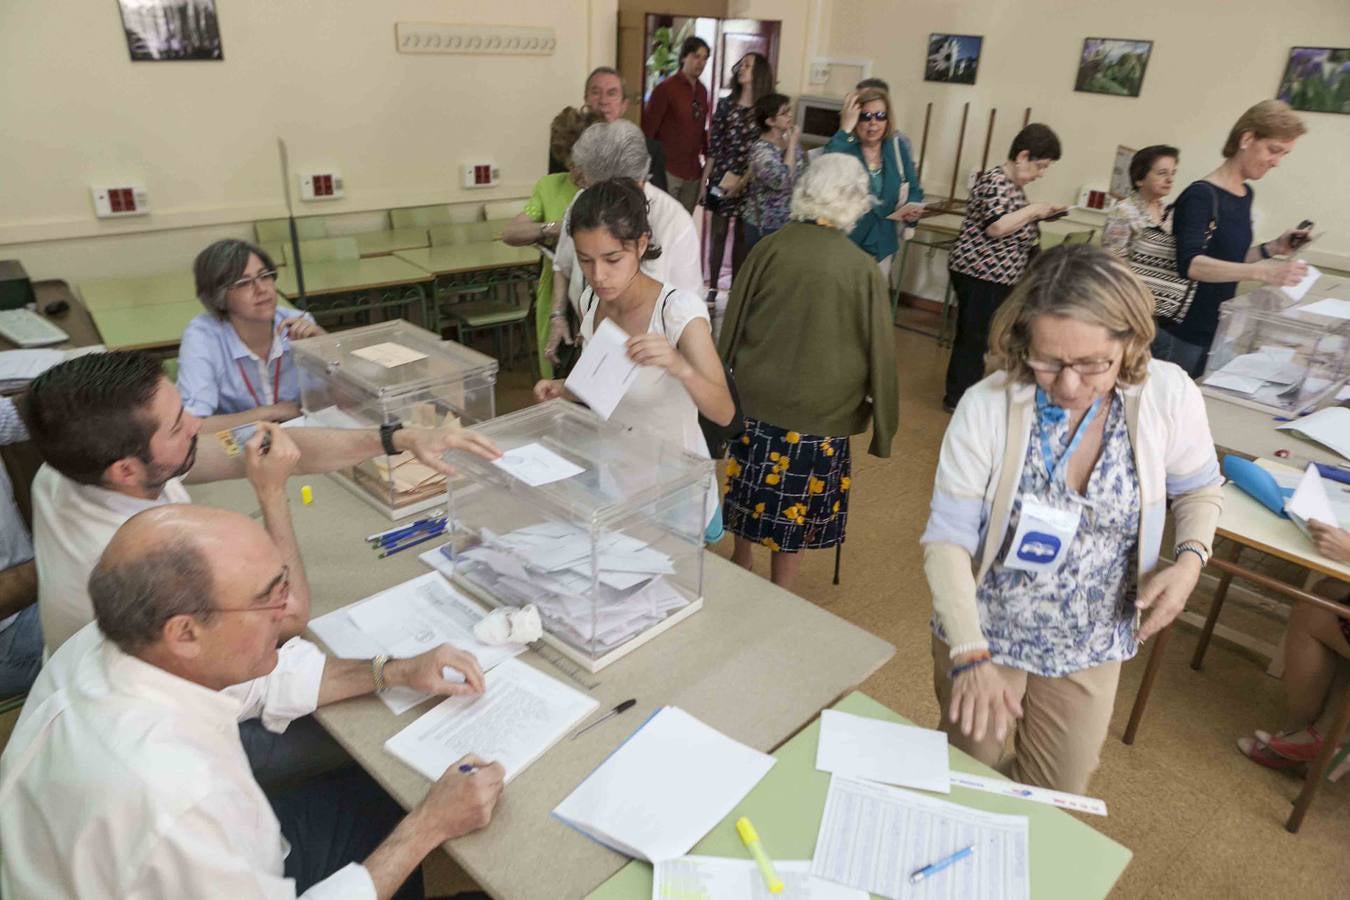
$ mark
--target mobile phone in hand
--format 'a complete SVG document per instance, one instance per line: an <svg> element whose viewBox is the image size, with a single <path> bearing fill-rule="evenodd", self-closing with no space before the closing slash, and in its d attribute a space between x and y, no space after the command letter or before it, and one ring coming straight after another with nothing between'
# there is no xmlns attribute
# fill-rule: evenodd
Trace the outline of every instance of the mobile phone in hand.
<svg viewBox="0 0 1350 900"><path fill-rule="evenodd" d="M1306 233L1292 235L1289 242L1292 249L1297 249L1308 243L1311 237L1310 230L1314 224L1313 220L1304 219L1297 225L1295 230Z"/></svg>

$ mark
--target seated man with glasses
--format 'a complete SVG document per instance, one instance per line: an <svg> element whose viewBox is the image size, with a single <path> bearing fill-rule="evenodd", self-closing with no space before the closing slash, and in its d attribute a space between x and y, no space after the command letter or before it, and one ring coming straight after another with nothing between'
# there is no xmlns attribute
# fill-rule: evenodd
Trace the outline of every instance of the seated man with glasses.
<svg viewBox="0 0 1350 900"><path fill-rule="evenodd" d="M213 243L196 256L194 268L197 296L207 311L190 321L180 341L178 387L188 411L199 418L210 418L205 427L212 432L259 420L284 421L300 414L300 389L289 341L326 333L308 313L279 309L275 287L276 265L264 249L240 240L228 239Z"/></svg>
<svg viewBox="0 0 1350 900"><path fill-rule="evenodd" d="M502 766L468 755L449 767L409 816L360 769L352 766L266 795L257 783L235 732L238 722L259 719L278 729L324 705L399 684L442 696L483 692L484 676L473 657L446 644L409 659L329 659L314 645L295 637L283 645L295 572L289 554L261 526L237 512L168 504L133 515L113 536L88 581L96 618L54 654L32 690L0 762L0 832L6 849L0 864L0 888L13 897L304 897L407 898L423 896L419 864L437 845L488 825L505 779ZM282 661L287 654L314 662L302 674ZM463 674L463 684L446 679L445 666Z"/></svg>

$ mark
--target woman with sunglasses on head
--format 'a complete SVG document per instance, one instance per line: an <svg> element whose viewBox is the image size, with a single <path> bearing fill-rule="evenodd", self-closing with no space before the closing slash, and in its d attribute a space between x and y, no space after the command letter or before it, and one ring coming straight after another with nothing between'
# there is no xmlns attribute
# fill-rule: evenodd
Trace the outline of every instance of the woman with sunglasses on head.
<svg viewBox="0 0 1350 900"><path fill-rule="evenodd" d="M760 129L755 117L755 103L774 89L774 76L767 57L753 52L745 55L733 69L734 81L729 95L718 102L712 121L709 153L703 177L704 187L701 201L711 215L709 231L709 283L708 304L712 306L718 287L728 231L732 231L732 276L733 282L747 251L742 213L743 194L749 172L749 156L751 147L759 137Z"/></svg>
<svg viewBox="0 0 1350 900"><path fill-rule="evenodd" d="M932 595L934 679L943 728L954 745L1023 783L1085 794L1110 722L1122 662L1136 655L1139 643L1162 630L1181 612L1210 553L1221 506L1221 478L1201 393L1179 366L1151 359L1153 297L1122 260L1090 245L1062 245L1040 256L995 316L989 340L989 375L965 393L944 436L923 545L925 572ZM1169 499L1175 525L1174 564L1158 568ZM1018 718L1012 759L1003 759L1005 737Z"/></svg>
<svg viewBox="0 0 1350 900"><path fill-rule="evenodd" d="M897 157L897 142L890 139L894 131L891 103L887 93L877 88L866 88L846 95L840 119L840 128L824 148L824 153L843 153L853 155L861 161L869 176L869 190L877 202L854 226L849 238L878 261L884 275L889 276L891 261L898 248L896 221L915 222L922 215L923 207L919 202L923 195L911 160L906 156ZM905 185L906 200L902 204L900 196Z"/></svg>
<svg viewBox="0 0 1350 900"><path fill-rule="evenodd" d="M208 420L202 428L215 432L260 420L283 421L300 415L300 393L298 376L290 349L291 341L327 333L306 313L278 308L275 285L276 267L266 250L241 240L226 239L214 243L199 253L193 265L198 298L207 311L191 320L180 341L177 385L188 413Z"/></svg>

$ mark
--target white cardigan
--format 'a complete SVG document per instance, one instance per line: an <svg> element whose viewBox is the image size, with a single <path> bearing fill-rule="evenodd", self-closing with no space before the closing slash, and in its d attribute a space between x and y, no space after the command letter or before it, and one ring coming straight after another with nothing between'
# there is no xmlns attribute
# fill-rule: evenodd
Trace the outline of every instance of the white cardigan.
<svg viewBox="0 0 1350 900"><path fill-rule="evenodd" d="M921 539L934 609L951 646L965 652L986 647L976 602L976 589L1003 545L1034 422L1035 384L1015 381L1008 373L996 372L965 392L943 440L927 527ZM1203 399L1194 382L1177 365L1153 360L1141 385L1120 385L1139 480L1141 511L1139 524L1137 577L1141 580L1157 566L1168 498L1175 498L1176 542L1198 541L1209 551L1221 508L1221 478Z"/></svg>

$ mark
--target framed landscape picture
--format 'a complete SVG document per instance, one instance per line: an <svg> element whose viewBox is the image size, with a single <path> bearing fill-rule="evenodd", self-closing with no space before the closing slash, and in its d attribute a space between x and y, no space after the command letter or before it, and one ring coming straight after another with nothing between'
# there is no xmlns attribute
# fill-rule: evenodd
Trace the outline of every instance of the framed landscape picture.
<svg viewBox="0 0 1350 900"><path fill-rule="evenodd" d="M1119 96L1138 97L1154 42L1142 39L1085 38L1075 83L1075 91L1109 94Z"/></svg>
<svg viewBox="0 0 1350 900"><path fill-rule="evenodd" d="M925 66L925 81L931 81L971 85L975 83L982 46L982 36L939 34L930 34Z"/></svg>
<svg viewBox="0 0 1350 900"><path fill-rule="evenodd" d="M1276 96L1298 110L1305 111L1350 114L1350 48L1294 47L1290 52L1286 68Z"/></svg>
<svg viewBox="0 0 1350 900"><path fill-rule="evenodd" d="M214 0L118 0L125 34L132 61L223 60L223 54Z"/></svg>

